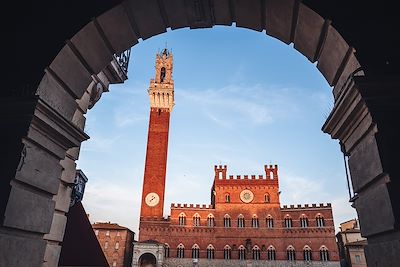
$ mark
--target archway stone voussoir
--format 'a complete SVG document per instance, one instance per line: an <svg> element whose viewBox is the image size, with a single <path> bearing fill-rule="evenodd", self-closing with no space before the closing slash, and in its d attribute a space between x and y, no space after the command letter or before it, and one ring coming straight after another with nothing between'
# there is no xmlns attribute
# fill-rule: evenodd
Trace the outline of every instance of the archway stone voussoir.
<svg viewBox="0 0 400 267"><path fill-rule="evenodd" d="M66 88L61 85L47 69L45 74L40 83L38 89L37 93L40 97L43 100L50 106L62 115L66 120L72 120L72 118L78 105L75 99L75 96L68 92Z"/></svg>
<svg viewBox="0 0 400 267"><path fill-rule="evenodd" d="M291 39L291 35L293 16L293 11L296 0L268 0L265 2L266 6L266 33L271 36L276 38L287 44L291 42L290 37Z"/></svg>
<svg viewBox="0 0 400 267"><path fill-rule="evenodd" d="M315 55L317 51L320 39L321 33L324 23L324 19L318 14L303 4L300 4L297 25L294 40L294 48L300 52L310 60L308 61L315 62Z"/></svg>
<svg viewBox="0 0 400 267"><path fill-rule="evenodd" d="M159 5L157 0L131 0L126 2L126 6L134 17L134 21L140 33L140 37L144 40L156 35L162 33L166 32L167 25L165 25L161 14Z"/></svg>
<svg viewBox="0 0 400 267"><path fill-rule="evenodd" d="M261 2L257 0L236 0L234 1L236 21L236 26L251 29L257 31L262 31L263 29L261 11L262 13Z"/></svg>
<svg viewBox="0 0 400 267"><path fill-rule="evenodd" d="M349 50L349 46L346 42L336 30L335 28L329 25L327 36L325 41L320 55L318 60L317 67L328 82L330 86L334 86L334 80L338 72L348 50Z"/></svg>
<svg viewBox="0 0 400 267"><path fill-rule="evenodd" d="M187 16L187 7L185 3L185 0L165 0L163 1L166 14L168 19L169 25L173 30L176 29L187 27L189 27L189 24Z"/></svg>
<svg viewBox="0 0 400 267"><path fill-rule="evenodd" d="M228 26L232 25L232 16L230 12L230 7L229 0L212 0L213 4L214 16L215 24L218 25L223 25Z"/></svg>
<svg viewBox="0 0 400 267"><path fill-rule="evenodd" d="M336 85L335 86L333 91L335 100L338 96L339 96L349 76L353 74L353 72L360 68L361 66L356 57L354 53L351 53L350 57L347 63L344 67L343 71L340 76ZM361 72L361 76L363 74L362 70Z"/></svg>
<svg viewBox="0 0 400 267"><path fill-rule="evenodd" d="M99 16L97 20L106 37L114 50L117 54L122 52L128 49L134 45L138 43L138 37L135 33L131 25L128 17L122 5L119 5Z"/></svg>
<svg viewBox="0 0 400 267"><path fill-rule="evenodd" d="M92 80L91 75L82 63L77 57L68 45L65 45L50 65L50 69L55 73L60 80L70 91L76 99L80 99L83 95L85 93L86 89Z"/></svg>
<svg viewBox="0 0 400 267"><path fill-rule="evenodd" d="M76 34L72 37L71 41L85 61L84 63L87 63L90 69L89 70L93 75L98 73L102 70L111 62L114 51L110 51L95 25L96 24L92 21L85 26Z"/></svg>

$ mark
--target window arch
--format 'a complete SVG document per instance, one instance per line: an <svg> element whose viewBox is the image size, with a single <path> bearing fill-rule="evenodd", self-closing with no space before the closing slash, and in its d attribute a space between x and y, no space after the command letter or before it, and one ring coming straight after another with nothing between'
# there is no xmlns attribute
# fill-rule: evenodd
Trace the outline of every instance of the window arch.
<svg viewBox="0 0 400 267"><path fill-rule="evenodd" d="M178 219L178 223L181 227L182 226L186 225L186 214L182 212L182 213L179 214Z"/></svg>
<svg viewBox="0 0 400 267"><path fill-rule="evenodd" d="M195 213L193 217L193 226L197 227L200 226L200 215L197 213Z"/></svg>
<svg viewBox="0 0 400 267"><path fill-rule="evenodd" d="M290 215L287 214L284 219L285 228L292 228L293 223L292 221L292 217L291 219Z"/></svg>
<svg viewBox="0 0 400 267"><path fill-rule="evenodd" d="M244 228L245 226L245 220L243 215L241 213L238 217L237 223L237 227L240 228Z"/></svg>
<svg viewBox="0 0 400 267"><path fill-rule="evenodd" d="M260 260L261 256L261 251L260 249L256 244L252 249L253 260Z"/></svg>
<svg viewBox="0 0 400 267"><path fill-rule="evenodd" d="M307 245L305 245L303 249L303 255L304 261L311 261L312 259L312 252L311 248Z"/></svg>
<svg viewBox="0 0 400 267"><path fill-rule="evenodd" d="M194 259L198 259L199 257L200 247L196 244L195 243L192 247L192 258Z"/></svg>
<svg viewBox="0 0 400 267"><path fill-rule="evenodd" d="M266 222L267 229L268 228L273 228L274 226L274 221L272 216L271 215L267 215Z"/></svg>
<svg viewBox="0 0 400 267"><path fill-rule="evenodd" d="M224 259L231 259L231 253L232 249L231 248L229 245L225 245L224 250Z"/></svg>
<svg viewBox="0 0 400 267"><path fill-rule="evenodd" d="M164 246L164 256L165 258L169 258L170 256L170 247L168 243L165 243Z"/></svg>
<svg viewBox="0 0 400 267"><path fill-rule="evenodd" d="M308 226L308 219L306 215L304 214L303 213L300 217L300 227L303 228L307 228Z"/></svg>
<svg viewBox="0 0 400 267"><path fill-rule="evenodd" d="M276 260L276 251L274 246L270 245L267 250L267 259L270 260Z"/></svg>
<svg viewBox="0 0 400 267"><path fill-rule="evenodd" d="M207 247L207 259L214 259L215 251L214 246L211 244L210 243Z"/></svg>
<svg viewBox="0 0 400 267"><path fill-rule="evenodd" d="M177 258L184 258L185 256L185 248L183 244L181 242L177 247Z"/></svg>
<svg viewBox="0 0 400 267"><path fill-rule="evenodd" d="M242 245L240 245L238 249L238 259L241 260L245 260L246 258L245 247Z"/></svg>
<svg viewBox="0 0 400 267"><path fill-rule="evenodd" d="M164 82L166 73L166 71L165 67L162 67L160 71L160 81L161 83Z"/></svg>
<svg viewBox="0 0 400 267"><path fill-rule="evenodd" d="M316 223L317 227L324 227L325 225L324 217L320 214L317 214L316 219Z"/></svg>
<svg viewBox="0 0 400 267"><path fill-rule="evenodd" d="M259 220L257 216L257 215L254 214L252 218L252 227L254 228L258 228L259 226Z"/></svg>
<svg viewBox="0 0 400 267"><path fill-rule="evenodd" d="M267 192L264 196L264 202L266 203L270 203L270 196Z"/></svg>
<svg viewBox="0 0 400 267"><path fill-rule="evenodd" d="M225 195L225 201L226 203L230 203L230 195L231 194L227 193Z"/></svg>
<svg viewBox="0 0 400 267"><path fill-rule="evenodd" d="M215 220L214 215L210 213L207 217L207 227L214 227L215 225Z"/></svg>
<svg viewBox="0 0 400 267"><path fill-rule="evenodd" d="M295 261L296 260L296 256L294 247L291 245L289 246L288 246L286 251L287 253L287 260L291 261Z"/></svg>
<svg viewBox="0 0 400 267"><path fill-rule="evenodd" d="M323 261L329 261L329 252L326 246L322 245L324 246L321 246L319 250L320 252L320 260Z"/></svg>
<svg viewBox="0 0 400 267"><path fill-rule="evenodd" d="M227 214L225 214L224 217L224 227L227 228L231 227L231 219L229 215Z"/></svg>

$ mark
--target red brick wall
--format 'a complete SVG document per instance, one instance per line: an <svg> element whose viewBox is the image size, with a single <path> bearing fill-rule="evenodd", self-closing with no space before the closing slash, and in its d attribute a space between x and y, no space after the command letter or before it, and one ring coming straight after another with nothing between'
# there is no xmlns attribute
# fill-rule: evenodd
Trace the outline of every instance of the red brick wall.
<svg viewBox="0 0 400 267"><path fill-rule="evenodd" d="M166 109L159 109L151 108L150 115L148 137L146 157L143 188L142 197L142 203L140 216L145 217L162 218L163 214L165 183L167 158L168 136L170 116L170 112ZM154 192L158 194L160 198L159 204L154 207L150 207L145 204L145 197L149 192Z"/></svg>
<svg viewBox="0 0 400 267"><path fill-rule="evenodd" d="M113 267L113 262L116 261L116 267L127 267L131 265L132 253L132 245L133 233L127 230L122 229L118 230L108 229L98 229L94 228L98 240L106 257L110 267ZM117 241L119 244L118 250L116 247ZM107 235L107 231L109 231L109 235ZM108 243L107 248L106 247L106 242Z"/></svg>

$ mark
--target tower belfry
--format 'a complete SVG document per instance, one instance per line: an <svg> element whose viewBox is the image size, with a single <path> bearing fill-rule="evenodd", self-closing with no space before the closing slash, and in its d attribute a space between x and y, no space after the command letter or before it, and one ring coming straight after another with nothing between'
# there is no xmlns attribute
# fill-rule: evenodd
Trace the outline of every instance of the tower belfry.
<svg viewBox="0 0 400 267"><path fill-rule="evenodd" d="M148 91L150 103L150 114L147 146L143 186L140 220L141 225L145 222L151 220L159 220L163 218L163 211L165 190L166 170L168 146L168 141L170 114L174 105L174 84L172 79L173 59L172 54L166 48L156 55L155 70L155 78L150 80L150 85Z"/></svg>

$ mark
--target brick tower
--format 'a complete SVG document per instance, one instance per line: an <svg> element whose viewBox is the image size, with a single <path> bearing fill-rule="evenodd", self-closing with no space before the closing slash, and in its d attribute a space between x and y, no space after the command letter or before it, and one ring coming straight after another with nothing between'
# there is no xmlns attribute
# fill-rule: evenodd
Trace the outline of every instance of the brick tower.
<svg viewBox="0 0 400 267"><path fill-rule="evenodd" d="M140 226L146 221L159 220L163 218L163 213L166 173L168 142L170 114L174 105L174 84L172 79L173 57L171 53L165 48L162 52L156 55L156 72L155 79L151 79L148 91L150 102L150 115L144 176L141 207L140 222Z"/></svg>

